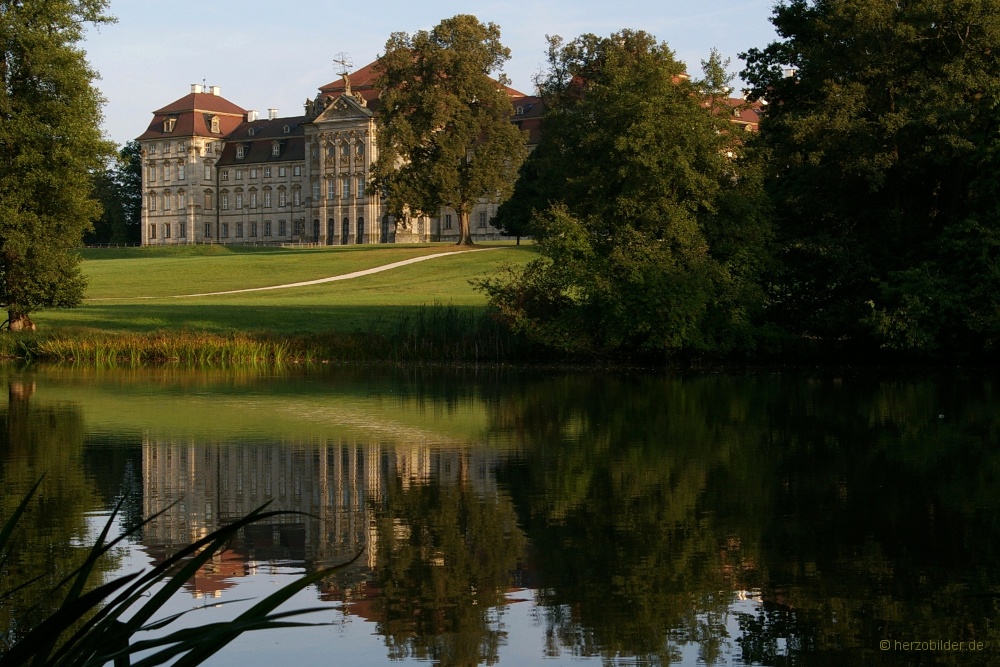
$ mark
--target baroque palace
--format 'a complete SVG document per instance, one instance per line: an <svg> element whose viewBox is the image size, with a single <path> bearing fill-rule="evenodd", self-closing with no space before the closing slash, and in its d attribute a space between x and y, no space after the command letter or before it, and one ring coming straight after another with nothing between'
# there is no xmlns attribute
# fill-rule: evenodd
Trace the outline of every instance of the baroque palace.
<svg viewBox="0 0 1000 667"><path fill-rule="evenodd" d="M277 109L269 109L266 119L223 98L219 87L193 84L189 94L157 110L147 130L137 139L142 149L143 180L142 245L205 243L248 244L314 243L323 245L346 244L445 241L458 239L458 217L452 209L442 209L437 217L396 218L389 213L381 197L369 187L370 170L377 157L376 124L379 91L374 87L373 63L320 88L315 99L307 100L302 116L279 117ZM536 143L542 111L541 99L507 88L516 114L511 121L529 132L529 147ZM483 201L471 212L470 229L475 240L497 238L500 232L491 225L497 203Z"/></svg>

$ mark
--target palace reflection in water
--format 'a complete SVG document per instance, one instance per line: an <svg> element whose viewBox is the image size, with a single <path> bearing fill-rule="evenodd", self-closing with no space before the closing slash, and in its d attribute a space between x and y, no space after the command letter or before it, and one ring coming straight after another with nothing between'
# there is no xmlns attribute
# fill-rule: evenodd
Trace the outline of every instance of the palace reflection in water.
<svg viewBox="0 0 1000 667"><path fill-rule="evenodd" d="M376 511L386 505L388 480L398 480L402 489L429 483L467 487L478 497L496 498L497 486L494 472L498 459L494 453L480 450L442 450L429 445L391 446L376 443L320 442L306 446L296 443L248 443L202 444L146 439L142 445L142 482L143 516L154 517L143 529L142 544L155 559L163 558L226 523L266 504L269 511L289 512L247 528L243 547L226 551L188 585L197 596L217 595L230 585L226 579L251 573L260 561L277 560L307 561L316 566L346 561L361 553L360 562L373 569L378 563L379 536L376 526ZM397 535L406 532L404 526L397 526Z"/></svg>
<svg viewBox="0 0 1000 667"><path fill-rule="evenodd" d="M47 496L25 527L17 562L24 568L68 569L77 561L89 513L107 510L127 487L133 490L129 521L152 516L133 549L156 561L221 524L270 501L269 509L296 512L250 527L187 585L194 605L239 597L284 568L298 572L361 557L311 591L312 598L359 622L358 636L379 635L378 650L356 661L425 660L451 665L593 660L637 664L992 664L1000 634L1000 401L990 379L748 376L675 377L583 375L463 377L460 372L370 376L358 371L269 377L186 373L85 375L62 371L13 377L2 419L2 510L45 469ZM978 653L883 653L881 640L977 641L992 649ZM275 407L266 412L240 408L248 393ZM226 409L196 414L207 395ZM341 651L349 646L347 625L334 641Z"/></svg>

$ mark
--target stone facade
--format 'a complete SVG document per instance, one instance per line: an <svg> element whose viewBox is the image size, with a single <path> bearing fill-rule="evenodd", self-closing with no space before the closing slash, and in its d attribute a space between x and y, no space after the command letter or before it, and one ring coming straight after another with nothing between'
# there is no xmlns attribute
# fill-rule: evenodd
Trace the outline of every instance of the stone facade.
<svg viewBox="0 0 1000 667"><path fill-rule="evenodd" d="M443 209L438 216L397 219L388 212L381 197L369 186L371 169L377 157L376 122L378 97L371 64L320 88L318 96L305 102L303 116L281 117L271 108L266 119L221 97L220 89L193 84L190 94L156 111L147 131L137 138L142 148L143 176L142 245L203 243L254 244L304 243L326 245L453 241L458 239L458 216L453 210ZM541 113L540 100L509 89L516 112L513 122L529 131L529 144L535 142ZM501 233L491 225L498 204L483 200L470 215L470 229L475 240L499 239Z"/></svg>

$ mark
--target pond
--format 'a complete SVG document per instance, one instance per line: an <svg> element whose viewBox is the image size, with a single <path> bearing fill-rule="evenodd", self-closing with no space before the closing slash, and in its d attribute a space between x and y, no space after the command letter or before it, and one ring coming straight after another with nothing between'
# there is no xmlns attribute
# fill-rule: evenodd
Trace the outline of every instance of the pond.
<svg viewBox="0 0 1000 667"><path fill-rule="evenodd" d="M45 474L40 501L21 530L13 563L0 574L0 590L34 575L69 571L124 496L120 526L158 515L105 564L105 577L148 567L219 525L270 501L270 509L301 511L248 528L174 598L168 612L196 609L178 622L192 624L229 618L300 574L357 557L352 564L293 598L293 605L321 609L307 618L321 626L246 634L212 658L208 665L298 664L578 664L667 665L996 664L1000 652L1000 401L994 379L978 375L746 374L611 373L469 368L345 368L324 366L286 371L147 369L141 370L1 369L8 402L0 406L0 509L6 517L38 476ZM28 623L23 599L0 605L2 631Z"/></svg>

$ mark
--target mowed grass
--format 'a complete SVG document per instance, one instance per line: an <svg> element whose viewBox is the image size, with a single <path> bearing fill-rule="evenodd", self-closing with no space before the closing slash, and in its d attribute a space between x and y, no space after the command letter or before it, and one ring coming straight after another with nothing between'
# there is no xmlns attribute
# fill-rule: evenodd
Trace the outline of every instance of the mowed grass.
<svg viewBox="0 0 1000 667"><path fill-rule="evenodd" d="M424 316L428 307L445 306L459 313L474 314L483 312L486 300L468 281L496 273L503 264L524 264L537 256L534 246L499 245L482 252L455 253L364 277L317 285L229 295L176 298L185 294L269 286L342 275L411 258L456 250L450 243L409 246L353 246L312 249L230 248L219 246L191 246L171 248L96 249L85 251L84 270L90 279L89 300L77 309L41 311L32 315L41 332L68 334L92 333L201 332L216 334L249 333L288 335L371 332L390 333L399 329L400 323Z"/></svg>

